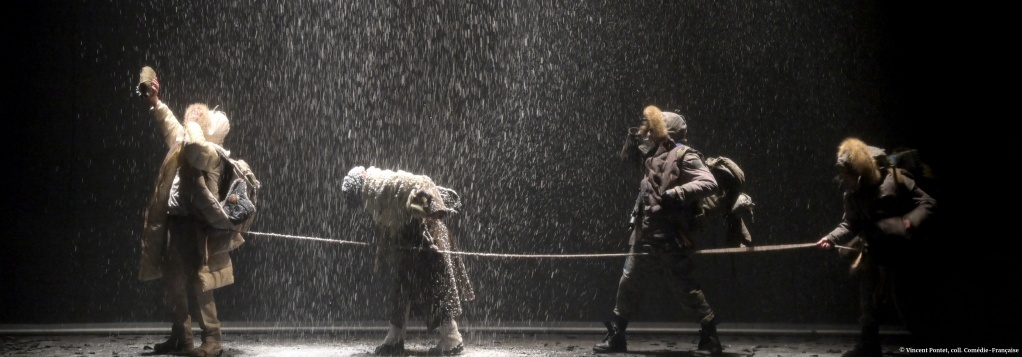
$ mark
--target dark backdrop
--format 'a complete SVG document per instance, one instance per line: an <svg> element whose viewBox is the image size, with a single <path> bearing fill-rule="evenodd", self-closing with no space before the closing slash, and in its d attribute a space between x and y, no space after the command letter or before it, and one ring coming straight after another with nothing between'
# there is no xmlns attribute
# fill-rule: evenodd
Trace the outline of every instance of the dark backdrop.
<svg viewBox="0 0 1022 357"><path fill-rule="evenodd" d="M197 3L177 0L150 2L94 1L32 1L7 14L4 23L8 57L6 155L0 323L161 322L157 282L139 282L136 278L143 210L165 151L143 101L132 96L139 68L148 64L159 72L163 99L178 115L192 101L219 105L233 120L226 147L250 163L264 184L255 231L370 242L374 230L362 210L345 207L339 193L340 178L355 164L422 173L460 192L467 207L450 222L465 251L556 254L625 252L627 235L623 228L638 179L616 156L627 127L635 125L644 106L653 104L688 116L691 144L706 154L727 156L738 162L749 177L748 192L757 204L751 231L760 245L812 242L830 230L841 217L840 191L832 176L835 148L844 137L857 136L878 147L917 147L941 179L941 229L910 259L931 271L919 282L936 319L956 333L1015 335L1017 323L1017 264L962 237L961 214L948 142L960 143L968 119L952 112L962 99L949 90L963 69L958 60L970 41L944 25L954 10L910 7L884 1L544 2L508 1L387 1L364 5L321 1ZM385 320L386 275L372 270L372 251L366 247L253 236L234 255L236 284L217 291L222 319L306 324ZM722 322L821 324L857 322L856 288L844 262L830 251L802 250L697 257L697 275ZM479 297L467 306L465 320L478 323L598 321L609 316L623 259L524 259L466 257ZM639 321L687 321L662 292L654 292ZM703 249L720 246L719 234L699 242Z"/></svg>

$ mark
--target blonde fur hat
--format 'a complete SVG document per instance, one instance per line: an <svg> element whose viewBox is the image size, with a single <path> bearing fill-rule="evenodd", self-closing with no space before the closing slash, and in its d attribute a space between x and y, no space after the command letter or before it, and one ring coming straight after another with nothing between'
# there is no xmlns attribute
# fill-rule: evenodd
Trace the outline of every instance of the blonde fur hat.
<svg viewBox="0 0 1022 357"><path fill-rule="evenodd" d="M668 138L668 133L663 112L657 106L650 105L644 109L643 114L646 121L640 129L640 133L648 133L653 141L659 141Z"/></svg>
<svg viewBox="0 0 1022 357"><path fill-rule="evenodd" d="M195 103L188 106L185 113L185 122L193 120L198 123L204 134L205 140L212 142L219 145L223 145L225 139L230 130L230 123L225 113L217 110L210 110L206 104L202 103Z"/></svg>
<svg viewBox="0 0 1022 357"><path fill-rule="evenodd" d="M881 177L878 164L875 157L884 155L884 151L878 148L869 146L858 138L850 137L841 142L838 149L836 166L841 169L851 174L857 175L860 179L870 183L876 183L880 181Z"/></svg>

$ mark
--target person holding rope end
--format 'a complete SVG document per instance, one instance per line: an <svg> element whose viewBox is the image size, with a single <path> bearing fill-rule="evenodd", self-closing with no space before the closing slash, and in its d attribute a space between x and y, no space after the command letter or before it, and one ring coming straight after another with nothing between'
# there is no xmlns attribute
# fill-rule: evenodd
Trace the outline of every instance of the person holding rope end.
<svg viewBox="0 0 1022 357"><path fill-rule="evenodd" d="M643 112L643 124L634 132L630 132L628 142L622 153L622 158L641 160L644 176L640 183L640 194L635 206L631 236L629 240L631 256L627 258L619 282L612 319L605 322L608 333L602 342L593 347L595 353L627 352L626 330L630 319L640 309L643 296L655 274L662 276L676 300L685 311L698 317L701 327L698 348L716 356L723 354L716 328L715 315L699 285L691 276L694 266L690 256L693 249L691 223L701 200L718 192L718 183L703 162L701 153L686 145L687 125L685 118L676 113L661 111L657 106L647 106Z"/></svg>
<svg viewBox="0 0 1022 357"><path fill-rule="evenodd" d="M255 190L259 184L245 161L231 159L228 152L222 146L230 128L229 120L223 112L211 110L204 104L197 103L187 106L184 122L179 122L168 106L159 100L160 85L153 70L146 66L142 71L137 93L152 105L150 110L168 148L158 175L156 187L145 212L139 277L143 282L163 277L163 302L173 323L169 340L153 345L154 354L184 354L203 357L220 355L222 351L222 337L213 290L233 283L233 265L228 253L244 243L241 233L251 224L255 211ZM202 345L194 349L191 323L191 309L199 310ZM196 305L190 305L189 296L194 297Z"/></svg>
<svg viewBox="0 0 1022 357"><path fill-rule="evenodd" d="M385 170L374 167L355 166L344 178L342 188L349 206L354 207L361 206L369 212L378 230L377 251L374 270L385 264L396 272L391 297L392 304L389 320L389 330L382 344L373 351L378 355L405 355L404 343L408 320L413 313L424 318L429 332L439 329L439 343L428 351L428 355L457 355L463 352L464 345L456 320L462 313L462 301L474 301L475 295L461 256L443 252L458 251L458 244L443 221L461 207L460 196L453 190L434 184L430 177L402 171Z"/></svg>
<svg viewBox="0 0 1022 357"><path fill-rule="evenodd" d="M843 185L844 214L839 225L815 244L821 248L831 249L839 245L843 246L854 240L860 240L863 246L859 256L853 265L853 272L859 276L861 334L858 342L852 350L846 352L843 356L882 356L882 348L879 335L878 308L881 301L891 298L911 333L915 330L913 314L904 300L904 281L899 281L906 259L913 235L934 213L936 201L919 187L906 171L888 164L884 150L871 146L856 138L847 138L838 147L836 167L839 173L838 179Z"/></svg>

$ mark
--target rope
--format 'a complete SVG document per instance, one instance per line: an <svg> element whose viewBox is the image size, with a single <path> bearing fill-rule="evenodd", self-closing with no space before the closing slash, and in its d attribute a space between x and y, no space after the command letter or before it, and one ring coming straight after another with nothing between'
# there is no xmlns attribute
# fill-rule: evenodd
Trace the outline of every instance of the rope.
<svg viewBox="0 0 1022 357"><path fill-rule="evenodd" d="M248 231L250 232L241 232L246 234L258 236L265 236L286 238L291 239L308 240L324 242L338 244L347 244L368 246L369 243L353 241L330 239L312 237L289 235L272 233L254 232Z"/></svg>
<svg viewBox="0 0 1022 357"><path fill-rule="evenodd" d="M739 253L760 251L784 250L810 247L814 247L817 243L800 243L798 244L789 244L765 246L745 247L722 248L697 250L694 254L710 254L733 253Z"/></svg>
<svg viewBox="0 0 1022 357"><path fill-rule="evenodd" d="M455 255L510 258L604 258L613 257L646 256L652 254L646 253L614 253L592 254L516 254L494 253L470 252L440 250L439 253ZM696 250L690 254L708 254L741 253L763 251L785 250L812 247L816 246L816 243L800 243L798 244L789 244L765 246L708 249ZM255 236L264 236L316 241L337 244L344 244L369 246L369 243L363 242L312 237L272 233L254 232L243 232ZM834 246L839 249L857 250L853 248L843 246ZM423 250L422 248L406 248Z"/></svg>

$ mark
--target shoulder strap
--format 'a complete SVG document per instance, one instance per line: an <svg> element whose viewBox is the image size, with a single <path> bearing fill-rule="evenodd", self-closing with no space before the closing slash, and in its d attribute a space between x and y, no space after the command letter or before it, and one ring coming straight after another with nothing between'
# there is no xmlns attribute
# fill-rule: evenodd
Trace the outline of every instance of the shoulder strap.
<svg viewBox="0 0 1022 357"><path fill-rule="evenodd" d="M230 158L228 151L221 146L216 146L216 150L225 164L226 169L225 172L229 172L231 176L227 182L232 182L236 179L243 179L248 186L250 199L254 204L256 201L256 194L261 185L247 162L243 160Z"/></svg>
<svg viewBox="0 0 1022 357"><path fill-rule="evenodd" d="M674 147L669 151L667 156L663 162L661 162L661 164L659 168L659 172L664 172L668 164L668 163L673 162L676 160L677 156L676 151L681 147Z"/></svg>
<svg viewBox="0 0 1022 357"><path fill-rule="evenodd" d="M685 145L684 145L680 145L672 148L663 164L672 163L678 160L678 158L684 157L685 153L686 155L691 148Z"/></svg>

